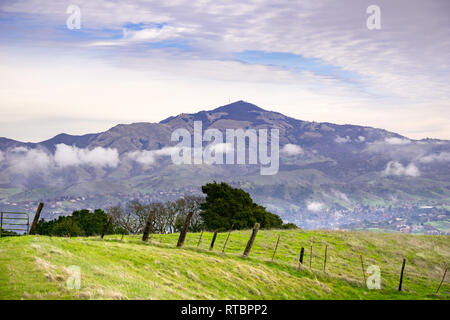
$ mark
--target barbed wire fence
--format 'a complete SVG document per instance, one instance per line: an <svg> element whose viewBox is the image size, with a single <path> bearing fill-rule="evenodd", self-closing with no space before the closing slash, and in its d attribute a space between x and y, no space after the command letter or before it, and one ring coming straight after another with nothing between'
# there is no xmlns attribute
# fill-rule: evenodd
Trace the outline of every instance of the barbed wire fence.
<svg viewBox="0 0 450 320"><path fill-rule="evenodd" d="M380 289L396 289L395 285L399 284L398 291L412 292L423 291L423 287L429 288L436 287L435 291L428 294L436 294L440 292L444 294L450 294L448 287L448 282L446 278L448 263L437 264L427 263L426 269L430 271L425 274L409 261L406 253L404 256L398 255L382 255L380 251L375 255L357 248L337 249L333 244L323 240L318 240L316 235L294 246L290 243L284 241L280 234L275 234L269 239L255 237L252 251L250 256L274 263L286 263L301 272L306 270L317 276L331 276L366 288L369 280L368 266L377 266L380 270ZM196 250L214 252L225 255L241 256L246 244L242 238L233 238L233 230L218 233L203 231L199 233L187 233L186 238L186 247ZM177 240L177 232L159 238L155 244L172 246ZM128 235L129 239L138 241L142 237L139 235ZM211 242L213 238L217 246L211 250ZM402 273L402 262L404 258L406 263ZM252 234L250 229L248 237ZM301 250L303 253L300 261ZM415 261L414 257L409 260Z"/></svg>
<svg viewBox="0 0 450 320"><path fill-rule="evenodd" d="M368 280L367 266L378 266L380 270L381 289L397 289L397 287L388 287L404 282L400 291L412 292L417 291L422 287L436 287L436 291L429 294L437 293L441 290L444 294L450 294L442 288L447 288L448 283L446 276L448 263L436 264L427 263L427 269L431 270L426 274L419 270L416 265L409 263L408 258L397 255L391 255L383 256L379 251L376 258L365 252L359 252L352 248L336 250L335 246L325 241L308 240L296 245L297 253L293 247L283 247L283 238L276 234L270 242L266 239L255 241L252 255L267 261L278 262L276 261L291 263L292 267L298 269L301 251L303 247L302 261L300 270L308 270L312 273L337 277L366 287ZM229 251L222 254L239 254L237 247L245 248L245 244L242 239L233 239L232 234L228 233L220 233L216 240L219 244L223 240L228 241ZM407 262L402 276L402 259ZM355 266L361 266L361 257L363 257L364 270ZM208 237L210 233L204 233L202 237Z"/></svg>

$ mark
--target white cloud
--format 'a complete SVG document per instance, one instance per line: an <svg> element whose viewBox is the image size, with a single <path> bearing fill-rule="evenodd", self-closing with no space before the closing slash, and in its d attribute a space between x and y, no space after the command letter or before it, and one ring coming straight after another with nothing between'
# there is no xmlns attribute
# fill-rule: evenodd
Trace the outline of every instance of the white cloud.
<svg viewBox="0 0 450 320"><path fill-rule="evenodd" d="M126 154L126 157L144 165L149 165L155 163L156 160L160 157L167 156L171 156L172 154L180 151L180 149L176 147L165 147L165 148L154 150L145 150L141 151L141 150L130 152Z"/></svg>
<svg viewBox="0 0 450 320"><path fill-rule="evenodd" d="M450 162L450 153L448 152L441 152L443 153L435 154L431 154L423 157L418 160L422 163L443 162Z"/></svg>
<svg viewBox="0 0 450 320"><path fill-rule="evenodd" d="M387 160L392 160L405 162L407 161L409 162L418 159L423 156L431 152L434 144L429 142L424 143L410 140L406 139L396 138L392 138L390 139L380 140L373 142L367 143L364 152L380 155Z"/></svg>
<svg viewBox="0 0 450 320"><path fill-rule="evenodd" d="M319 212L324 206L324 204L319 202L312 201L307 204L307 209L310 211L315 212Z"/></svg>
<svg viewBox="0 0 450 320"><path fill-rule="evenodd" d="M196 154L196 150L199 150L203 156L205 152L209 153L222 154L235 151L231 143L216 143L204 149L200 148L200 149L185 147L182 148L174 146L175 147L165 147L161 149L153 150L135 151L127 153L126 156L127 158L137 162L144 165L151 165L155 163L160 157L169 156L171 157L173 153L174 154L183 150L184 153L191 154L191 156Z"/></svg>
<svg viewBox="0 0 450 320"><path fill-rule="evenodd" d="M21 153L26 152L29 150L25 147L21 146L17 147L15 147L9 150L10 152L17 153Z"/></svg>
<svg viewBox="0 0 450 320"><path fill-rule="evenodd" d="M91 150L87 149L81 149L74 146L70 146L63 144L58 144L55 151L54 158L56 164L60 167L73 166L84 165L96 167L109 167L113 168L118 166L119 162L119 155L117 149L97 147Z"/></svg>
<svg viewBox="0 0 450 320"><path fill-rule="evenodd" d="M212 146L210 151L214 151L214 152L219 154L223 154L231 152L234 152L234 149L232 144L230 143L217 143Z"/></svg>
<svg viewBox="0 0 450 320"><path fill-rule="evenodd" d="M56 182L52 176L59 173L61 169L72 166L95 167L117 167L120 161L117 149L97 147L91 150L87 149L81 149L76 147L63 144L58 144L53 155L46 149L19 147L10 148L3 152L0 151L0 161L2 161L4 177L14 177L17 175L21 175L28 177L32 174L38 174L49 179L50 184Z"/></svg>
<svg viewBox="0 0 450 320"><path fill-rule="evenodd" d="M395 137L391 137L393 138L387 138L385 139L385 143L392 145L398 145L409 144L412 142L408 139L399 138Z"/></svg>
<svg viewBox="0 0 450 320"><path fill-rule="evenodd" d="M332 191L335 196L347 202L351 202L350 201L346 194L337 190L335 190L333 189Z"/></svg>
<svg viewBox="0 0 450 320"><path fill-rule="evenodd" d="M363 142L367 139L363 136L358 136L358 140L361 142Z"/></svg>
<svg viewBox="0 0 450 320"><path fill-rule="evenodd" d="M343 137L338 136L335 138L335 142L340 143L346 143L350 141L350 137L349 136Z"/></svg>
<svg viewBox="0 0 450 320"><path fill-rule="evenodd" d="M10 172L18 174L28 175L29 173L43 171L48 170L51 166L53 162L52 156L43 150L37 149L28 149L24 147L16 147L6 151L4 155L4 159Z"/></svg>
<svg viewBox="0 0 450 320"><path fill-rule="evenodd" d="M124 29L124 39L130 41L160 41L165 40L174 39L180 36L184 33L190 32L194 32L194 28L182 27L164 26L160 28L153 28L138 30L132 30Z"/></svg>
<svg viewBox="0 0 450 320"><path fill-rule="evenodd" d="M303 149L299 146L294 144L285 144L280 151L282 153L289 155L298 155L303 153Z"/></svg>
<svg viewBox="0 0 450 320"><path fill-rule="evenodd" d="M120 46L129 45L137 43L150 42L156 42L168 40L173 40L181 37L182 35L195 32L195 28L191 27L175 27L166 25L159 28L147 28L139 30L136 30L124 28L123 31L123 37L120 39L112 41L95 41L87 45L90 46Z"/></svg>
<svg viewBox="0 0 450 320"><path fill-rule="evenodd" d="M416 165L412 163L408 164L405 168L400 162L394 161L390 161L387 165L384 171L385 176L386 175L403 176L407 176L416 177L420 176L420 172Z"/></svg>

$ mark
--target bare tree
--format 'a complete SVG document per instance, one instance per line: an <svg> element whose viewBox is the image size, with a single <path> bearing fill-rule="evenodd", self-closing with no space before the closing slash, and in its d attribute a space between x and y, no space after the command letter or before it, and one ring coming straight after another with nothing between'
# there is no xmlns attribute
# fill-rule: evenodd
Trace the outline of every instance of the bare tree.
<svg viewBox="0 0 450 320"><path fill-rule="evenodd" d="M153 230L158 233L166 233L167 223L168 225L167 218L167 214L166 209L164 204L160 202L155 202L157 203L151 203L148 205L151 211L155 212L155 216L153 220Z"/></svg>
<svg viewBox="0 0 450 320"><path fill-rule="evenodd" d="M130 233L135 234L139 233L142 227L138 218L135 213L131 208L127 206L125 210L120 206L114 206L107 209L107 211L113 222L115 224L121 227Z"/></svg>
<svg viewBox="0 0 450 320"><path fill-rule="evenodd" d="M149 207L142 204L137 200L132 200L127 203L125 209L126 213L130 216L134 218L136 222L138 233L142 231L143 230L147 220L147 218L149 214Z"/></svg>
<svg viewBox="0 0 450 320"><path fill-rule="evenodd" d="M171 233L175 232L175 226L178 209L176 202L171 201L167 201L165 205L166 221L166 228L167 232Z"/></svg>
<svg viewBox="0 0 450 320"><path fill-rule="evenodd" d="M142 233L146 224L149 214L154 212L151 229L154 233L172 233L176 231L180 231L188 214L192 212L188 230L190 231L197 232L201 230L203 223L200 213L200 205L205 199L200 197L189 196L175 201L169 201L165 203L157 202L146 204L142 204L137 200L133 200L127 203L125 207L119 206L111 207L107 209L108 213L111 217L113 223L123 228L132 234Z"/></svg>
<svg viewBox="0 0 450 320"><path fill-rule="evenodd" d="M202 229L203 221L202 217L200 215L200 205L204 200L204 198L200 197L191 196L187 196L187 197L180 199L175 202L178 214L177 215L175 223L175 230L180 231L184 224L185 219L189 215L191 215L188 231L197 232Z"/></svg>

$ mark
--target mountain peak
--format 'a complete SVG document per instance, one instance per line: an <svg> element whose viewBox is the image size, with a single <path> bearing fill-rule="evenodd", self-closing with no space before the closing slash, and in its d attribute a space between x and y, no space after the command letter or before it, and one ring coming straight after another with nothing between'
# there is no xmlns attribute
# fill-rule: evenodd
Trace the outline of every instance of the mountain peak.
<svg viewBox="0 0 450 320"><path fill-rule="evenodd" d="M229 112L233 113L240 112L259 111L263 111L265 110L253 104L241 100L234 102L217 108L211 111L214 112Z"/></svg>
<svg viewBox="0 0 450 320"><path fill-rule="evenodd" d="M194 114L186 114L184 113L177 116L173 116L165 119L159 122L163 124L168 123L175 119L182 118L191 117L195 120L209 121L207 114L224 113L227 114L219 117L226 118L236 120L254 120L255 116L253 112L264 112L267 111L253 104L241 100L235 102L216 108L212 110L205 111L205 110L198 112Z"/></svg>

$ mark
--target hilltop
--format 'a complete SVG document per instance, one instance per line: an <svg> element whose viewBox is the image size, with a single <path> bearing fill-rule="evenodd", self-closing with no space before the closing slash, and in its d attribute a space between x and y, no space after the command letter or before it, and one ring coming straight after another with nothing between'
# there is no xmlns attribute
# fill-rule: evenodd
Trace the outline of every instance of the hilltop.
<svg viewBox="0 0 450 320"><path fill-rule="evenodd" d="M250 234L249 230L232 232L224 254L221 253L227 233L219 234L213 251L208 250L212 234L204 232L201 244L197 247L200 234L188 233L185 246L180 249L175 248L177 234L153 235L148 243L143 243L138 236L125 236L122 241L120 235L107 236L103 241L99 237L81 238L65 238L38 236L9 237L0 239L0 299L446 299L450 299L448 280L440 289L440 294L435 294L450 256L450 238L446 236L429 236L336 231L260 230L249 258L241 258L242 252ZM363 256L365 270L370 265L378 265L381 271L381 290L370 290L365 288L359 255ZM74 265L81 268L81 290L69 290L65 283L69 276L68 267ZM402 292L397 291L402 258L407 258ZM301 245L305 247L304 268L298 271L298 257ZM281 238L275 260L271 262L272 252L279 234ZM326 272L323 271L325 245L328 253ZM309 269L310 245L313 246L312 269Z"/></svg>

